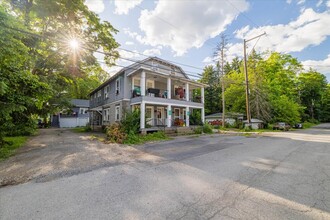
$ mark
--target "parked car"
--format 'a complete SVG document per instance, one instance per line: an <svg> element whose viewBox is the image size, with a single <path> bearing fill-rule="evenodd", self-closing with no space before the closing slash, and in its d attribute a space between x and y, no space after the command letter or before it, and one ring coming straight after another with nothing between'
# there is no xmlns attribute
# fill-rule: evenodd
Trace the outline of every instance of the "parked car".
<svg viewBox="0 0 330 220"><path fill-rule="evenodd" d="M281 130L288 131L291 127L290 125L284 122L278 122L274 124L273 129L274 130Z"/></svg>
<svg viewBox="0 0 330 220"><path fill-rule="evenodd" d="M302 123L298 123L294 125L294 128L298 129L302 129L303 128L303 124Z"/></svg>

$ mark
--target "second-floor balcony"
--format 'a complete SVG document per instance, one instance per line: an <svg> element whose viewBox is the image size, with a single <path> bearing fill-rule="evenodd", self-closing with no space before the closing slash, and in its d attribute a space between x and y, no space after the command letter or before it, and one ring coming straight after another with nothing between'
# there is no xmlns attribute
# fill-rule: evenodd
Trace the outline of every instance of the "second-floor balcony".
<svg viewBox="0 0 330 220"><path fill-rule="evenodd" d="M202 103L201 95L196 92L195 94L191 93L189 96L189 98L188 100L184 89L181 93L180 90L178 90L173 94L169 98L169 94L168 90L164 90L155 88L148 88L145 93L145 96L158 98L165 99L170 99L184 101L194 102L198 103ZM141 92L139 86L132 91L131 92L131 98L141 97Z"/></svg>

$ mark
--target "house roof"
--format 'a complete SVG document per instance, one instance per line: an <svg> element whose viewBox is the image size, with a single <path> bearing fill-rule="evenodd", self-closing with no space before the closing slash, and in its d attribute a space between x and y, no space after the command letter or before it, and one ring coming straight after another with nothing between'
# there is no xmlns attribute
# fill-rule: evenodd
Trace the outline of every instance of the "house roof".
<svg viewBox="0 0 330 220"><path fill-rule="evenodd" d="M181 67L170 62L157 57L149 57L140 61L136 61L136 62L128 66L123 68L116 73L103 83L91 92L90 91L90 95L94 94L98 90L106 85L121 74L125 72L125 70L131 69L135 68L133 67L140 64L145 64L146 62L150 60L154 60L174 67L179 69L182 74L183 74L185 78L182 79L191 80L183 70ZM203 84L199 83L197 84L201 84L201 85Z"/></svg>
<svg viewBox="0 0 330 220"><path fill-rule="evenodd" d="M251 123L264 123L262 120L258 119L256 119L252 118L251 121ZM245 120L244 119L243 123L247 123L249 121Z"/></svg>
<svg viewBox="0 0 330 220"><path fill-rule="evenodd" d="M222 113L216 113L212 114L205 116L206 119L216 118L220 118L222 117ZM225 117L241 117L244 115L240 113L229 113L229 112L225 114Z"/></svg>
<svg viewBox="0 0 330 220"><path fill-rule="evenodd" d="M70 102L73 106L78 107L85 107L89 108L90 106L89 100L83 99L72 99Z"/></svg>

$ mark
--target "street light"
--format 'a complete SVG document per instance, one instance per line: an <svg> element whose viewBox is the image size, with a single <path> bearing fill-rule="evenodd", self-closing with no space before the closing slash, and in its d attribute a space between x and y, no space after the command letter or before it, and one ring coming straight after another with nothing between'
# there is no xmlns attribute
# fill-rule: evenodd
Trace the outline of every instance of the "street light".
<svg viewBox="0 0 330 220"><path fill-rule="evenodd" d="M249 102L249 93L248 76L247 65L246 48L246 43L262 36L266 34L266 32L264 32L264 33L252 38L247 40L245 38L244 41L244 70L245 74L246 94L246 108L247 120L249 127L251 123L251 116Z"/></svg>

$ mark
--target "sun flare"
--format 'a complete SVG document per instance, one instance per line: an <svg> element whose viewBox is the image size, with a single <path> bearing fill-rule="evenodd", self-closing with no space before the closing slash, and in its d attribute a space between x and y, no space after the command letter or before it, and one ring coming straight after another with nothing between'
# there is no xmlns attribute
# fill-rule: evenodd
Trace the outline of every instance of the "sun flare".
<svg viewBox="0 0 330 220"><path fill-rule="evenodd" d="M75 39L71 39L69 42L69 46L73 49L75 50L79 48L79 42Z"/></svg>

